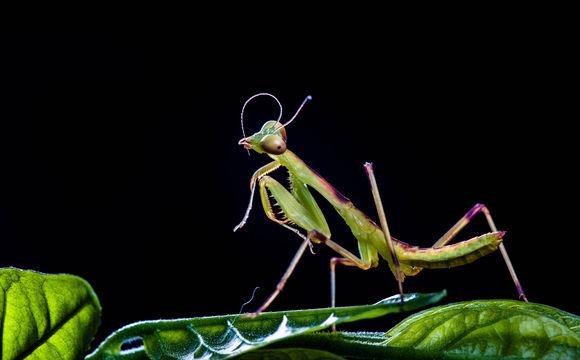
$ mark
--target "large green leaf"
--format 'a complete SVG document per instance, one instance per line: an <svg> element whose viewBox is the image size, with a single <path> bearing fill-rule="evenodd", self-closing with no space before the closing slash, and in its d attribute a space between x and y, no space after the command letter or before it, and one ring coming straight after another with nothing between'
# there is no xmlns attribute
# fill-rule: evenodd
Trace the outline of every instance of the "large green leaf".
<svg viewBox="0 0 580 360"><path fill-rule="evenodd" d="M308 349L329 352L335 355L345 358L368 359L424 359L445 358L445 356L424 351L416 350L409 348L400 348L385 346L386 337L384 333L372 332L359 332L355 333L347 332L341 332L333 333L324 332L320 333L310 333L291 338L269 346L266 350L282 350L291 348Z"/></svg>
<svg viewBox="0 0 580 360"><path fill-rule="evenodd" d="M320 330L336 324L381 316L385 314L411 310L437 302L445 296L445 292L433 294L406 294L404 305L400 305L399 297L395 296L372 305L265 313L255 318L233 315L176 320L149 321L136 323L122 328L107 338L94 353L88 356L86 360L143 359L143 351L152 359L171 359L202 358L223 359L245 353L291 337ZM122 345L140 338L144 345L142 349L123 351Z"/></svg>
<svg viewBox="0 0 580 360"><path fill-rule="evenodd" d="M100 320L100 307L97 297L88 283L81 278L69 275L51 275L11 268L0 269L0 359L5 360L19 359L38 360L56 359L67 360L81 359L88 349L89 345L97 330Z"/></svg>
<svg viewBox="0 0 580 360"><path fill-rule="evenodd" d="M568 359L580 359L580 317L545 305L508 300L484 300L451 304L430 309L413 315L401 322L387 333L361 333L307 334L276 344L278 348L309 348L331 352L339 356L360 358L421 359L484 359L507 358Z"/></svg>
<svg viewBox="0 0 580 360"><path fill-rule="evenodd" d="M454 355L468 355L472 357L494 356L503 357L526 357L564 359L580 358L580 317L548 306L511 300L485 300L453 304L439 307L425 311L406 319L387 333L389 339L385 344L392 347L410 348Z"/></svg>
<svg viewBox="0 0 580 360"><path fill-rule="evenodd" d="M345 360L345 358L334 354L330 352L312 349L298 348L282 348L278 349L260 349L244 354L237 358L240 360L262 360L266 359L271 360Z"/></svg>

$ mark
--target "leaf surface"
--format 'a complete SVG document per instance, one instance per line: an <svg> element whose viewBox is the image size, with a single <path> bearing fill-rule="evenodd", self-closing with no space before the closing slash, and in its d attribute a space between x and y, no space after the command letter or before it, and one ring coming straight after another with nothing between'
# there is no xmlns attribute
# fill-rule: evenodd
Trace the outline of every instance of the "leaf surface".
<svg viewBox="0 0 580 360"><path fill-rule="evenodd" d="M0 269L0 359L5 360L21 359L34 360L58 359L67 360L81 359L86 353L99 325L101 308L95 293L87 282L78 277L70 275L49 275L31 271L12 268Z"/></svg>
<svg viewBox="0 0 580 360"><path fill-rule="evenodd" d="M451 355L458 355L476 358L488 356L555 359L580 358L580 317L545 305L509 300L480 300L446 305L424 311L410 317L393 328L386 334L388 338L385 345L393 347L407 348Z"/></svg>
<svg viewBox="0 0 580 360"><path fill-rule="evenodd" d="M404 320L386 333L342 333L330 334L326 333L306 334L274 345L285 348L292 347L309 348L331 352L339 356L350 358L354 357L364 359L380 358L399 359L518 359L522 358L539 359L580 359L580 317L545 305L509 300L480 300L446 305L429 309L413 315Z"/></svg>
<svg viewBox="0 0 580 360"><path fill-rule="evenodd" d="M377 317L392 313L413 310L436 302L445 296L445 292L431 294L406 294L404 306L400 305L399 296L394 296L372 305L264 313L252 319L246 316L232 315L175 320L146 321L128 325L109 336L87 360L142 359L145 352L151 359L187 359L200 358L223 359L244 354L288 338L324 329L336 324ZM144 347L130 350L122 350L122 345L140 338Z"/></svg>

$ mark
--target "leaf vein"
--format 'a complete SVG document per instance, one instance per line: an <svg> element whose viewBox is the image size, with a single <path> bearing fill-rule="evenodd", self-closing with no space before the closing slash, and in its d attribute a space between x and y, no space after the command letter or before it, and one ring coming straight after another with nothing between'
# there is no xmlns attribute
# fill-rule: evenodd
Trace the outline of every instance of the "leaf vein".
<svg viewBox="0 0 580 360"><path fill-rule="evenodd" d="M447 318L442 319L437 323L432 326L423 334L417 339L415 341L415 345L419 344L424 340L434 331L439 327L443 325L444 323L448 321L456 315L454 312L453 314L449 314ZM436 314L436 312L433 313Z"/></svg>
<svg viewBox="0 0 580 360"><path fill-rule="evenodd" d="M40 338L28 349L17 357L15 357L15 360L24 359L33 353L39 348L61 329L70 321L76 317L84 308L91 305L90 296L91 295L87 295L85 299L68 315L58 324L53 328L51 329Z"/></svg>
<svg viewBox="0 0 580 360"><path fill-rule="evenodd" d="M2 311L0 314L2 317L0 320L0 359L4 358L3 357L3 352L4 332L5 322L7 306L7 295L10 289L14 283L14 281L12 281L4 291L4 297L2 307ZM17 281L21 280L19 276Z"/></svg>
<svg viewBox="0 0 580 360"><path fill-rule="evenodd" d="M495 319L495 320L484 325L478 325L474 326L470 329L445 345L446 349L448 350L457 343L475 331L489 327L494 325L509 318L510 317L500 317L502 318Z"/></svg>

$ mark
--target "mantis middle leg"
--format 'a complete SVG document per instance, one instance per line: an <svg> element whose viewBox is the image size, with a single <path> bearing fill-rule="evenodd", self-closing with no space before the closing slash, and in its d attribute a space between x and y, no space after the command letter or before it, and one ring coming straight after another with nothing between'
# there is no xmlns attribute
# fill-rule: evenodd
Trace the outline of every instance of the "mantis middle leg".
<svg viewBox="0 0 580 360"><path fill-rule="evenodd" d="M389 262L393 264L396 279L397 279L401 303L403 302L403 289L402 284L403 276L401 272L400 264L394 247L393 242L387 222L386 217L375 178L372 163L367 162L364 166L370 185L381 226L383 232L388 246L390 258ZM353 262L345 258L332 258L330 263L331 281L331 307L335 307L336 303L336 265L353 266L357 266Z"/></svg>

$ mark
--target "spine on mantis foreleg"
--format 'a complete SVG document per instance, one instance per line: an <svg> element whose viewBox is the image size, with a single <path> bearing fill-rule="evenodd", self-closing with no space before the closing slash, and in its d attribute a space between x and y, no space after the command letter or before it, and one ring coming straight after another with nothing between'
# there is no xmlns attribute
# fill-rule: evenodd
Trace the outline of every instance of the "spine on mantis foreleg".
<svg viewBox="0 0 580 360"><path fill-rule="evenodd" d="M334 187L305 163L295 154L288 149L284 154L277 156L270 156L280 162L283 166L287 168L289 172L299 179L304 183L313 188L323 196L334 208L340 208L352 204L349 199L336 190Z"/></svg>

